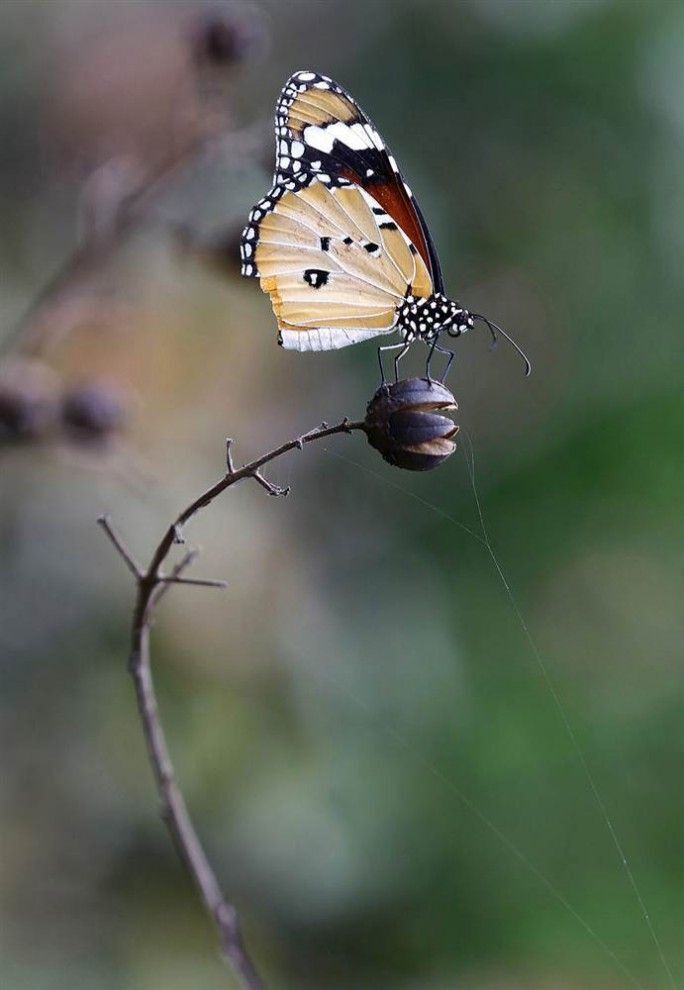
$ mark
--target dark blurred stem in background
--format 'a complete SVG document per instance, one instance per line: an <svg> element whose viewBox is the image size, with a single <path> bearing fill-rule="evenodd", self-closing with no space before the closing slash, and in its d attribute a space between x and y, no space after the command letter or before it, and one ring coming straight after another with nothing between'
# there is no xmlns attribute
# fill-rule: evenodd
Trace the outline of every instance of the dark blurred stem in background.
<svg viewBox="0 0 684 990"><path fill-rule="evenodd" d="M222 479L192 502L166 530L146 569L140 567L106 517L97 520L135 578L137 593L133 617L129 669L134 681L138 705L149 756L162 804L161 813L180 856L185 863L217 928L224 957L231 966L245 990L262 990L263 983L244 946L235 907L226 900L192 823L183 794L177 782L160 716L151 669L150 633L156 606L172 584L194 584L223 587L225 582L184 577L185 572L197 555L197 550L188 550L167 575L161 569L174 545L183 542L183 526L196 514L232 485L244 479L253 479L272 496L285 496L290 489L275 486L261 474L261 467L293 449L303 449L304 445L332 435L366 430L365 422L344 420L330 427L325 424L276 448L239 468L234 466L231 454L231 440L227 441L227 473Z"/></svg>
<svg viewBox="0 0 684 990"><path fill-rule="evenodd" d="M54 311L72 297L77 300L81 294L91 290L91 280L138 227L149 223L154 214L154 207L168 187L184 173L210 155L218 156L236 171L252 162L264 147L264 124L260 122L237 132L202 135L159 165L154 171L146 173L129 157L114 158L102 164L89 176L81 196L81 226L79 243L57 272L38 293L3 342L2 349L33 357L43 354L59 342L59 320L53 320Z"/></svg>

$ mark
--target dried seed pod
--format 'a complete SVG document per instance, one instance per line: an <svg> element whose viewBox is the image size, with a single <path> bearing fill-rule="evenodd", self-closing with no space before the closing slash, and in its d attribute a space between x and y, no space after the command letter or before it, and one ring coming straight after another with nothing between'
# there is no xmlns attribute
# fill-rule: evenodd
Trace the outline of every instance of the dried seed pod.
<svg viewBox="0 0 684 990"><path fill-rule="evenodd" d="M57 423L59 414L59 379L53 370L37 360L20 358L9 358L0 365L0 441L37 441L47 438Z"/></svg>
<svg viewBox="0 0 684 990"><path fill-rule="evenodd" d="M369 443L379 451L387 462L401 468L417 471L431 470L440 464L456 450L455 437L460 427L442 413L459 408L452 394L442 383L425 379L411 378L380 387L368 404L365 422Z"/></svg>
<svg viewBox="0 0 684 990"><path fill-rule="evenodd" d="M72 440L101 443L122 429L126 416L125 404L119 392L105 385L94 383L74 387L64 395L62 407L62 421L65 430Z"/></svg>

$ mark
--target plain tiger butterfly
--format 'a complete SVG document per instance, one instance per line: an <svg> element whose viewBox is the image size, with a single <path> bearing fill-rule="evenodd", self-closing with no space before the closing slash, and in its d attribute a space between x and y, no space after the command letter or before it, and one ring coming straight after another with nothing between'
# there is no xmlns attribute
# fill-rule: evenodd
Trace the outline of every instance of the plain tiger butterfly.
<svg viewBox="0 0 684 990"><path fill-rule="evenodd" d="M276 163L272 190L253 207L241 239L241 269L244 276L259 278L262 289L269 294L278 325L280 345L300 351L320 351L340 348L381 335L399 334L401 342L377 348L382 374L382 351L397 350L395 369L413 341L421 340L428 346L427 375L434 350L448 354L445 378L454 354L439 344L442 333L454 338L473 328L475 319L486 323L495 341L499 331L522 355L529 375L530 363L515 342L488 318L472 313L445 295L440 263L423 214L383 139L352 97L335 82L310 70L293 73L280 94L275 115Z"/></svg>

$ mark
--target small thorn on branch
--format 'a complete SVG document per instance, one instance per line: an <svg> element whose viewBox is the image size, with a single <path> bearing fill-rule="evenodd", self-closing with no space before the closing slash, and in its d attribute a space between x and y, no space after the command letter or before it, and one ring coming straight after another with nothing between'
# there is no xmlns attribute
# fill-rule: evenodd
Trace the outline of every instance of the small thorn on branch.
<svg viewBox="0 0 684 990"><path fill-rule="evenodd" d="M98 517L97 522L104 531L130 571L138 581L142 578L143 574L142 570L110 522L108 516L105 515Z"/></svg>
<svg viewBox="0 0 684 990"><path fill-rule="evenodd" d="M228 582L223 580L215 579L186 578L181 576L169 575L171 576L160 576L157 581L162 584L181 584L223 589L228 588Z"/></svg>
<svg viewBox="0 0 684 990"><path fill-rule="evenodd" d="M180 525L177 524L173 526L174 532L173 543L181 545L185 543L185 539L182 528Z"/></svg>
<svg viewBox="0 0 684 990"><path fill-rule="evenodd" d="M232 450L233 438L226 438L226 464L228 471L231 475L235 470L234 463L232 457Z"/></svg>
<svg viewBox="0 0 684 990"><path fill-rule="evenodd" d="M269 482L257 469L252 476L267 492L270 495L276 497L284 497L288 495L290 491L290 486L282 487Z"/></svg>
<svg viewBox="0 0 684 990"><path fill-rule="evenodd" d="M300 451L304 449L304 437L300 437L295 441L295 445Z"/></svg>
<svg viewBox="0 0 684 990"><path fill-rule="evenodd" d="M180 582L181 575L192 563L196 559L199 554L199 548L192 548L186 552L180 561L173 566L171 573L167 576L157 575L155 582L156 587L153 601L153 605L156 606L172 585Z"/></svg>
<svg viewBox="0 0 684 990"><path fill-rule="evenodd" d="M174 567L170 576L170 577L177 578L189 567L200 554L200 549L196 547L188 550L183 557Z"/></svg>

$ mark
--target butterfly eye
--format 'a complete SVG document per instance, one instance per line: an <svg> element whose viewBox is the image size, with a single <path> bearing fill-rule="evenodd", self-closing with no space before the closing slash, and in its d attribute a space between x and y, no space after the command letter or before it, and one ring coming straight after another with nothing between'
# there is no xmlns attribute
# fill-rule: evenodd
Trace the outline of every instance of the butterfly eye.
<svg viewBox="0 0 684 990"><path fill-rule="evenodd" d="M454 323L459 333L462 333L474 327L474 320L470 313L464 309L459 309L455 316Z"/></svg>

